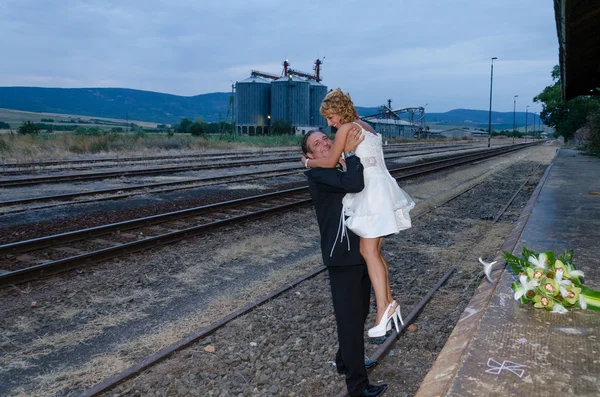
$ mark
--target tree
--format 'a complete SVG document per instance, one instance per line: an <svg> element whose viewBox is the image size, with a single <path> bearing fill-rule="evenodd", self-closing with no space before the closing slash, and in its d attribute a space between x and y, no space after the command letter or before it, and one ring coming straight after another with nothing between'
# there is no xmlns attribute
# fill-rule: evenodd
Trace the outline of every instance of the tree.
<svg viewBox="0 0 600 397"><path fill-rule="evenodd" d="M183 118L181 122L174 126L174 128L175 132L180 133L187 133L189 128L192 124L192 121L187 118Z"/></svg>
<svg viewBox="0 0 600 397"><path fill-rule="evenodd" d="M8 123L0 121L0 129L10 129L10 125Z"/></svg>
<svg viewBox="0 0 600 397"><path fill-rule="evenodd" d="M547 87L533 99L535 103L539 102L542 103L542 111L540 117L546 125L553 127L558 135L563 136L565 143L573 138L576 131L586 124L588 116L600 109L600 102L598 98L587 96L581 96L574 98L567 102L564 101L561 94L560 73L560 69L557 64L553 69L551 74L555 83Z"/></svg>
<svg viewBox="0 0 600 397"><path fill-rule="evenodd" d="M18 127L18 133L22 135L38 134L41 130L35 124L30 121L25 121L22 125Z"/></svg>
<svg viewBox="0 0 600 397"><path fill-rule="evenodd" d="M600 155L600 110L598 110L591 114L589 118L589 125L591 132L591 137L590 141L589 150L592 154Z"/></svg>
<svg viewBox="0 0 600 397"><path fill-rule="evenodd" d="M293 126L288 121L283 119L279 119L274 122L271 126L270 132L274 135L278 135L291 134L293 129Z"/></svg>
<svg viewBox="0 0 600 397"><path fill-rule="evenodd" d="M202 135L206 133L206 131L204 128L203 123L196 121L189 126L188 131L192 136L198 136Z"/></svg>

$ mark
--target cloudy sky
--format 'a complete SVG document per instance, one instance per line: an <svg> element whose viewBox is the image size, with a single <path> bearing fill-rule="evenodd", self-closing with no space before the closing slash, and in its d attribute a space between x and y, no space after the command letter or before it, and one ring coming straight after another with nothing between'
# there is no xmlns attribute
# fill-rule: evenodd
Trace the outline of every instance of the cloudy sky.
<svg viewBox="0 0 600 397"><path fill-rule="evenodd" d="M513 111L513 95L518 95L517 110L541 111L540 105L532 102L532 98L553 82L550 73L559 58L552 0L509 0L493 1L471 0L311 0L293 1L261 0L1 0L0 5L0 86L83 87L122 87L189 96L230 90L231 83L248 77L252 68L280 75L283 60L287 58L293 68L311 73L315 59L323 59L322 82L330 88L340 87L350 93L358 106L377 106L392 98L394 107L423 106L430 112L442 112L456 108L489 109L490 57L499 57L494 63L493 110Z"/></svg>

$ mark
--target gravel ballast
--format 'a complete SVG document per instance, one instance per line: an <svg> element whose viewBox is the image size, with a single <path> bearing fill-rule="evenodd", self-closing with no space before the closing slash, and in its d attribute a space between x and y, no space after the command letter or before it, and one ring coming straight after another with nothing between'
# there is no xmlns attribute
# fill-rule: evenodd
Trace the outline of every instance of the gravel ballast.
<svg viewBox="0 0 600 397"><path fill-rule="evenodd" d="M14 289L0 291L0 299L7 304L0 310L3 341L1 361L12 362L0 372L0 383L12 386L1 393L30 395L76 395L84 389L235 310L251 300L320 266L317 229L312 208L304 208L274 219L270 218L133 256ZM449 268L457 267L455 275L440 289L415 322L416 331L405 333L371 375L371 382L384 381L390 385L389 396L413 396L481 279L477 256L492 259L553 155L554 148L542 147L529 150L527 154L516 154L456 171L407 182L403 186L418 202L415 214L423 214L409 231L386 239L383 249L390 266L392 288L406 315ZM207 337L105 394L108 395L321 396L338 394L345 385L331 363L337 348L335 323L327 278L325 272L230 323ZM490 221L532 172L536 171L527 187L496 226ZM486 182L433 211L425 213L485 173ZM367 353L373 353L383 340L367 340ZM49 356L59 357L60 371L52 372ZM40 337L54 336L53 345L32 343ZM104 357L108 367L82 368L91 362L98 363ZM75 315L57 319L57 314L77 311ZM24 368L30 369L25 377L16 375ZM367 327L373 322L374 306ZM22 360L20 370L13 360ZM58 336L75 339L68 343Z"/></svg>

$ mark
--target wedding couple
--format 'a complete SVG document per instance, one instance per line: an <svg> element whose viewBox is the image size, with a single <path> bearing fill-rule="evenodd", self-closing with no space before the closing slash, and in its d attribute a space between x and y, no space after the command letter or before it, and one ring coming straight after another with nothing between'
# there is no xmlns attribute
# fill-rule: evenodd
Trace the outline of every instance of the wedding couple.
<svg viewBox="0 0 600 397"><path fill-rule="evenodd" d="M398 185L385 166L381 137L366 123L360 120L349 95L338 89L330 92L322 102L320 110L329 125L337 128L335 143L320 131L310 131L302 139L303 163L310 170L306 172L320 230L323 261L328 269L338 333L339 348L336 355L336 364L338 372L346 375L346 383L350 396L381 396L387 388L386 384L370 385L366 371L377 363L364 360L364 324L368 315L371 284L375 293L377 305L376 324L368 330L369 337L382 337L394 325L399 331L398 322L402 322L399 305L392 297L388 274L388 265L381 250L383 237L411 227L409 212L414 206L414 202Z"/></svg>

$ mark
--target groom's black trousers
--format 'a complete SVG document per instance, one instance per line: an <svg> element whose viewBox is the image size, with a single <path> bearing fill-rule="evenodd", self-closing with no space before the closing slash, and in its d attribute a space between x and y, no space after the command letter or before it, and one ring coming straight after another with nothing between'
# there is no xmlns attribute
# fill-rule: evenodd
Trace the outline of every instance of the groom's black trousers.
<svg viewBox="0 0 600 397"><path fill-rule="evenodd" d="M346 371L346 383L350 396L360 395L368 384L368 380L364 362L364 325L368 314L371 285L366 264L350 266L332 266L328 267L333 304L337 325L339 348L336 357L336 363L338 370Z"/></svg>

